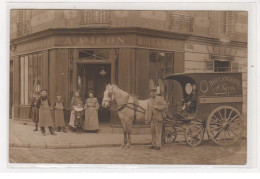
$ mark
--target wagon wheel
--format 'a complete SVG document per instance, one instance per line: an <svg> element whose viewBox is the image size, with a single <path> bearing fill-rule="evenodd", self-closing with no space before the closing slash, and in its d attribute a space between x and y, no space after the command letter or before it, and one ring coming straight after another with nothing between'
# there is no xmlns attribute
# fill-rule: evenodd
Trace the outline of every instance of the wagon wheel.
<svg viewBox="0 0 260 179"><path fill-rule="evenodd" d="M201 126L197 125L192 125L188 127L185 132L185 139L188 145L191 145L189 146L194 147L200 144L203 139L205 130L206 129Z"/></svg>
<svg viewBox="0 0 260 179"><path fill-rule="evenodd" d="M207 122L206 129L207 127L208 134L211 140L215 142L216 144L221 145L230 145L234 143L239 139L242 134L243 130L242 121L242 117L239 111L236 109L230 106L220 106L212 111L209 116Z"/></svg>
<svg viewBox="0 0 260 179"><path fill-rule="evenodd" d="M177 131L176 129L173 125L167 124L165 126L164 139L164 143L168 144L169 143L174 143L176 141L177 135Z"/></svg>

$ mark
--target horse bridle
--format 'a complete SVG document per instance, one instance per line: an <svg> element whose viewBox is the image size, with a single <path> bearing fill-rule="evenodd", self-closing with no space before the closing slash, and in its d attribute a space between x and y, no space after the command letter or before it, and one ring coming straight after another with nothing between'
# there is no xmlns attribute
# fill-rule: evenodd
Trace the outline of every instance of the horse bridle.
<svg viewBox="0 0 260 179"><path fill-rule="evenodd" d="M111 108L111 104L110 106L108 109L111 111L117 111L117 112L122 110L127 107L128 108L133 109L131 110L137 111L143 113L147 112L146 111L145 109L138 105L134 103L128 103L130 96L131 95L127 94L126 103L120 104L116 104L115 98L111 99L104 99L102 100L110 103L110 104L113 102L115 102L115 106L114 104ZM112 98L112 94L113 96L114 94L113 92L109 92L108 96ZM129 106L129 105L133 105L134 107ZM136 109L138 108L142 109L140 110Z"/></svg>

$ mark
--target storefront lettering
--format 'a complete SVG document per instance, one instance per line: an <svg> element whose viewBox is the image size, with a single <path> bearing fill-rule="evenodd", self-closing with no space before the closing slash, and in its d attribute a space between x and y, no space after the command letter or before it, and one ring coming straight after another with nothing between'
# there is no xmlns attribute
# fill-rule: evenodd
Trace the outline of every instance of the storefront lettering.
<svg viewBox="0 0 260 179"><path fill-rule="evenodd" d="M125 44L125 40L124 37L67 37L65 40L64 45L87 45L91 44L92 45L117 45L115 44L120 45Z"/></svg>
<svg viewBox="0 0 260 179"><path fill-rule="evenodd" d="M184 49L184 43L182 41L174 40L161 39L157 38L143 37L139 36L137 39L137 45L141 46L150 47L161 48L181 50Z"/></svg>

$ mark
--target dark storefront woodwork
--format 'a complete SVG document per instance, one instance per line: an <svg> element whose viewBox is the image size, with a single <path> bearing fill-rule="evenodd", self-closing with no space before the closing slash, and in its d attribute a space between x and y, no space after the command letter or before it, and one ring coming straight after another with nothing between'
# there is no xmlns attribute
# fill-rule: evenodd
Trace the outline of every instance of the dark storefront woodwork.
<svg viewBox="0 0 260 179"><path fill-rule="evenodd" d="M14 67L14 92L13 90L14 98L13 104L14 114L13 118L28 118L29 103L31 102L33 92L46 87L52 105L56 98L56 93L62 93L66 106L70 108L70 101L76 88L80 90L84 101L87 97L87 91L91 88L95 90L95 95L101 103L106 84L111 83L117 84L120 88L129 93L138 96L139 99L147 99L149 96L149 79L153 79L157 83L158 79L162 79L166 74L184 71L184 53L179 51L184 51L184 41L180 40L160 38L160 36L156 37L128 34L115 35L101 34L96 36L68 35L50 36L37 42L35 41L28 41L16 47L16 55L13 61ZM121 124L116 112L109 112L102 108L99 109L100 122L109 122L114 125ZM66 111L65 117L66 122L69 122L69 111ZM172 84L165 84L170 89L172 89ZM106 74L102 76L100 73L103 69ZM170 99L169 94L165 94L166 99Z"/></svg>

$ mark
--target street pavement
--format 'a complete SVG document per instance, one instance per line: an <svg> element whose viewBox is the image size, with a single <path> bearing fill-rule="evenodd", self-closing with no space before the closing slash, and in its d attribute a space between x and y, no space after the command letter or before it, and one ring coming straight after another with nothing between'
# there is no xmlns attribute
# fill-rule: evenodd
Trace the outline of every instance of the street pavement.
<svg viewBox="0 0 260 179"><path fill-rule="evenodd" d="M34 126L32 125L25 125L14 120L10 120L9 140L10 146L22 147L43 148L72 148L102 146L117 146L121 144L123 140L123 133L87 133L77 134L68 130L68 133L60 132L55 132L58 134L55 136L51 135L47 129L44 137L40 131L33 132ZM151 142L151 134L141 134L139 135L132 135L132 144L147 144Z"/></svg>
<svg viewBox="0 0 260 179"><path fill-rule="evenodd" d="M196 164L201 165L205 164L218 165L241 165L246 164L247 152L246 143L247 143L246 139L241 139L240 143L230 146L220 146L215 144L210 141L203 141L202 144L196 147L190 147L179 137L179 143L176 143L163 145L160 151L148 149L151 139L151 135L132 135L132 143L139 145L132 145L127 150L118 146L122 143L123 134L103 133L96 134L92 133L77 134L69 132L67 133L58 133L57 136L52 136L47 132L47 136L42 136L40 132L35 132L31 131L35 128L31 125L26 125L10 120L10 131L9 135L10 139L9 156L9 163L43 163L66 164Z"/></svg>
<svg viewBox="0 0 260 179"><path fill-rule="evenodd" d="M29 148L11 147L9 151L9 163L44 163L67 164L182 164L203 165L207 164L214 165L241 165L246 164L246 140L242 140L239 145L227 146L219 146L207 142L195 147L190 147L185 144L171 144L163 145L160 151L148 149L148 145L132 145L130 148L126 149L119 147L109 147L87 148L61 149L51 149Z"/></svg>

